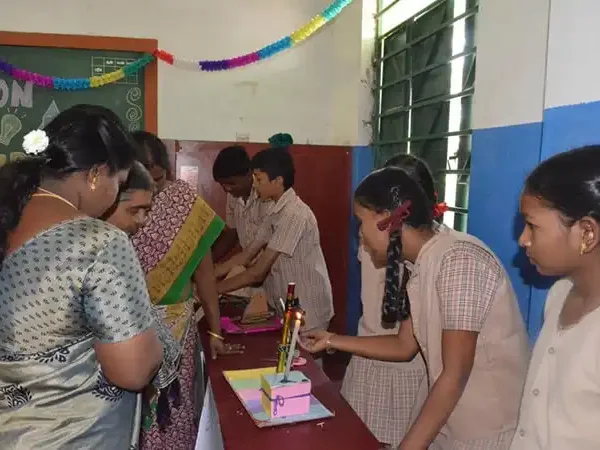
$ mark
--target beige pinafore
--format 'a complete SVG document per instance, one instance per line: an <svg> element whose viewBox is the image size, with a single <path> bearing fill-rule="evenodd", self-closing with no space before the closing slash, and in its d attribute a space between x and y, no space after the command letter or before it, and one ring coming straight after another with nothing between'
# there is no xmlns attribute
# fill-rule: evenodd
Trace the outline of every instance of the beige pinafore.
<svg viewBox="0 0 600 450"><path fill-rule="evenodd" d="M492 303L478 338L475 359L471 374L462 396L453 412L430 449L441 450L495 450L508 449L516 427L519 407L530 355L527 334L510 281L503 270L504 276L495 292ZM443 258L457 241L466 241L474 244L496 258L490 250L478 239L463 233L450 232L442 226L439 231L422 249L414 265L410 267L412 274L407 287L411 304L411 312L415 336L421 347L428 369L429 376L422 381L411 419L415 421L428 394L429 390L442 371L442 334L443 320L441 308L442 304L436 286ZM463 300L463 296L457 292L457 303ZM476 276L465 271L465 277Z"/></svg>

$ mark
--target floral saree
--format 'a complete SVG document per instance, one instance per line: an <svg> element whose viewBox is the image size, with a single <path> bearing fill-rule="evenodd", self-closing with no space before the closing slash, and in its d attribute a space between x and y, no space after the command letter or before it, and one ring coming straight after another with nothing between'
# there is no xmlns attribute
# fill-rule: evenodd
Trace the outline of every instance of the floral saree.
<svg viewBox="0 0 600 450"><path fill-rule="evenodd" d="M155 196L147 223L132 239L146 277L146 281L155 313L169 329L179 346L165 349L165 363L169 364L169 370L161 370L158 391L146 395L146 407L141 443L142 449L162 449L166 448L193 449L196 437L202 398L204 380L196 374L201 373L200 346L194 319L194 299L191 281L193 274L223 229L224 223L203 199L197 196L191 186L182 181L176 181Z"/></svg>

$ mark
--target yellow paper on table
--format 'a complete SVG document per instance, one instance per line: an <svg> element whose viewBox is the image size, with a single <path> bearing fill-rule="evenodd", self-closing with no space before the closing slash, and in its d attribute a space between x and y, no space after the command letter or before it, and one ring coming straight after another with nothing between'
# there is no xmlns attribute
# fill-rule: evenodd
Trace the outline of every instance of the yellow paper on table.
<svg viewBox="0 0 600 450"><path fill-rule="evenodd" d="M263 375L275 374L276 368L274 367L266 367L262 368L251 369L241 370L223 371L225 377L230 380L237 380L249 378L259 378Z"/></svg>

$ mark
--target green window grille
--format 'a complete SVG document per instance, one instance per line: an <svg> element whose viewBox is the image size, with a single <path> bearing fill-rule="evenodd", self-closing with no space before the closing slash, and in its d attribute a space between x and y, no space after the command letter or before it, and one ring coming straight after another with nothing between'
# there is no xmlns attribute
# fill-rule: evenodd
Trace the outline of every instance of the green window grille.
<svg viewBox="0 0 600 450"><path fill-rule="evenodd" d="M375 104L373 121L375 157L376 166L381 167L388 158L400 153L411 153L427 162L434 176L439 199L445 201L451 209L443 219L447 225L460 230L466 229L471 146L471 116L475 69L475 23L478 6L477 0L379 0L374 64L375 82L374 90Z"/></svg>

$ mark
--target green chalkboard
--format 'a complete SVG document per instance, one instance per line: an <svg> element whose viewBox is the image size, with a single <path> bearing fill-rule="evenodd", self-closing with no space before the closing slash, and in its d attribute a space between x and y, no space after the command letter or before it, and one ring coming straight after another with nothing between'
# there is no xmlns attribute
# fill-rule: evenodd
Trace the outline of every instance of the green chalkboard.
<svg viewBox="0 0 600 450"><path fill-rule="evenodd" d="M78 103L96 104L108 107L117 113L127 127L132 131L144 128L144 80L143 71L135 75L104 87L73 92L62 92L34 86L29 83L15 80L5 74L0 74L0 165L22 156L21 144L23 136L30 131L44 126L59 112ZM140 53L98 50L80 50L0 45L0 57L16 67L50 76L69 78L87 77L113 72L128 63L144 55Z"/></svg>

